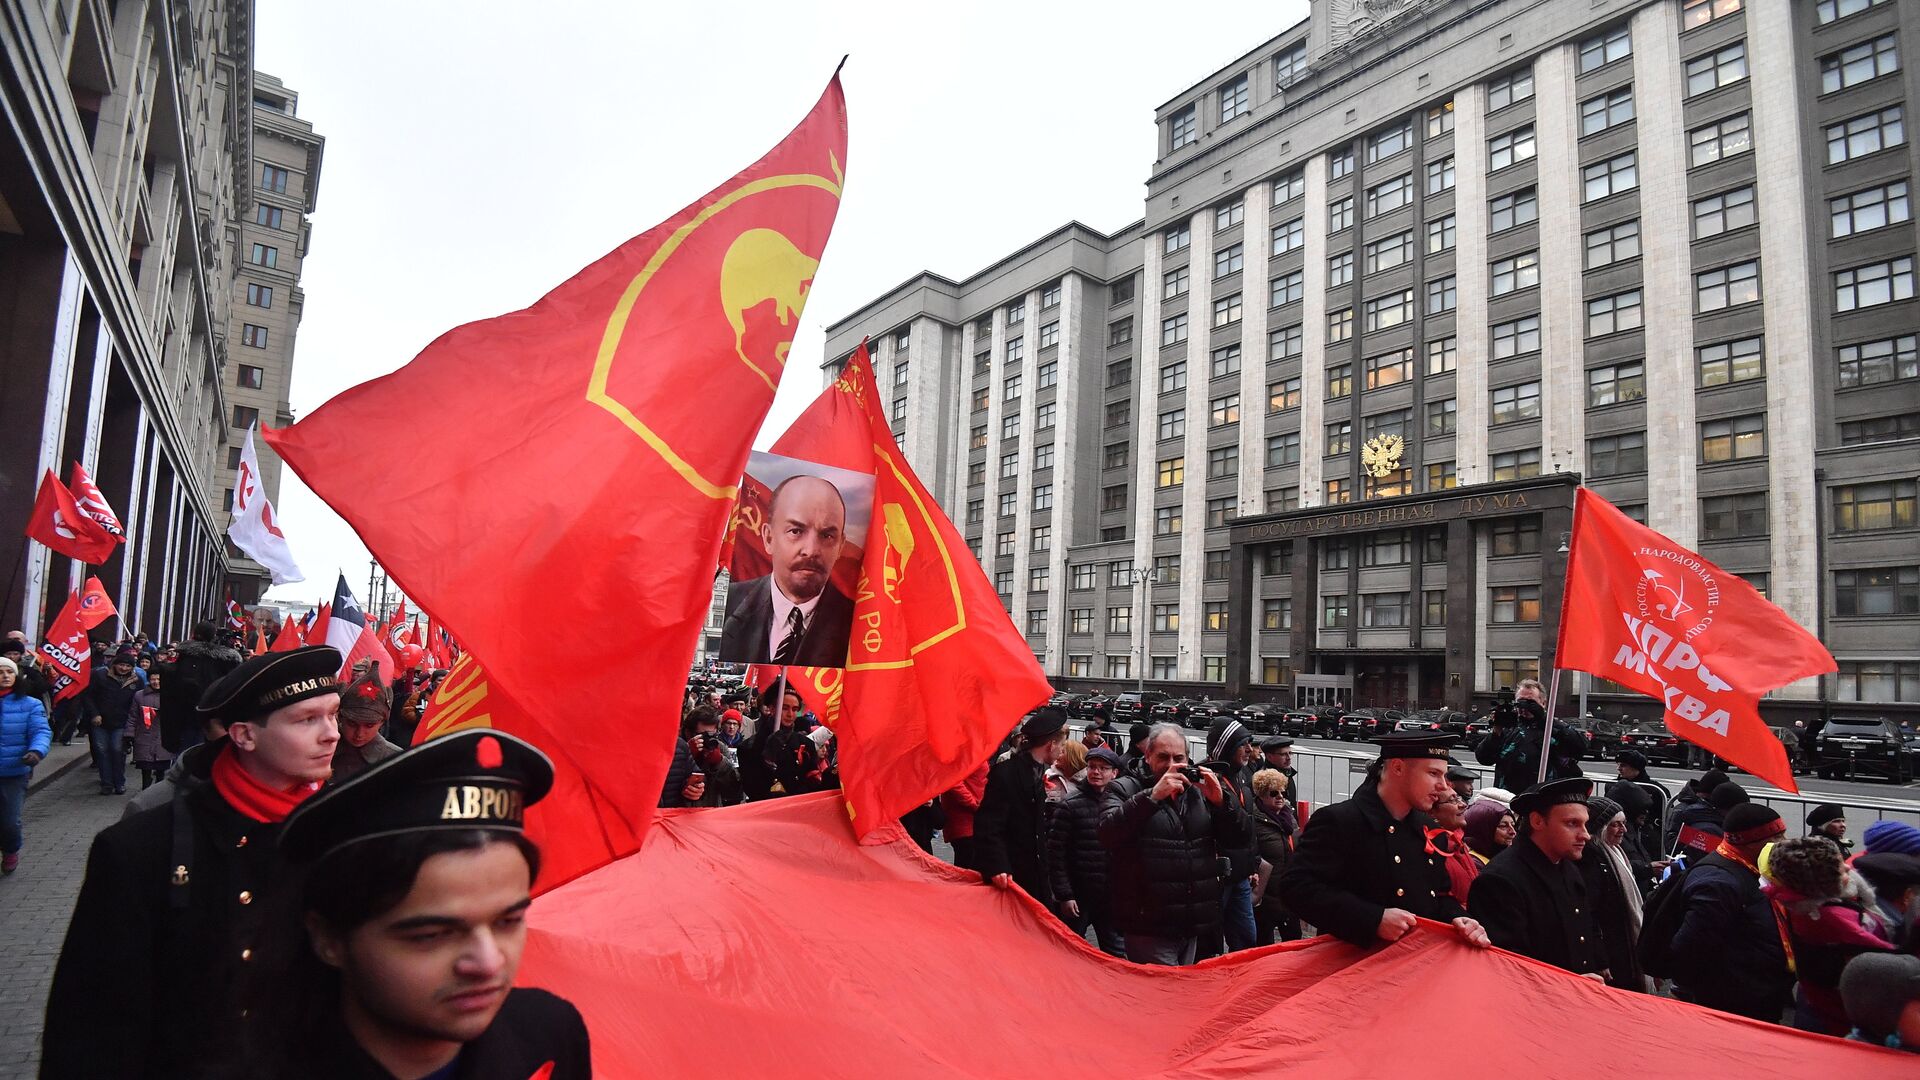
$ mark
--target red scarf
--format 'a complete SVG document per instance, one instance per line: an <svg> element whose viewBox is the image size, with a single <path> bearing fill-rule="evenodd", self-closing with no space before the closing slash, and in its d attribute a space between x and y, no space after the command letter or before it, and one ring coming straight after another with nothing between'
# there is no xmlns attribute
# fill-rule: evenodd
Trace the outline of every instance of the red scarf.
<svg viewBox="0 0 1920 1080"><path fill-rule="evenodd" d="M238 751L230 744L215 760L212 770L212 781L216 790L229 805L244 816L261 823L275 823L281 821L303 801L319 789L320 783L302 783L285 790L276 790L264 784L245 770L238 761Z"/></svg>
<svg viewBox="0 0 1920 1080"><path fill-rule="evenodd" d="M1769 897L1767 901L1775 920L1779 936L1790 971L1797 971L1796 963L1787 918L1781 905ZM1742 855L1730 841L1723 839L1714 853L1734 862L1751 872L1758 878L1763 876L1757 866Z"/></svg>

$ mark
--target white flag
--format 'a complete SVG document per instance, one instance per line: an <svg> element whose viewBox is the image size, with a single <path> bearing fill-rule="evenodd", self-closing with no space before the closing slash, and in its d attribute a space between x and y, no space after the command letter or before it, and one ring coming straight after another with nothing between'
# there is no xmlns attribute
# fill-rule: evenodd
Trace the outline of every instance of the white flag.
<svg viewBox="0 0 1920 1080"><path fill-rule="evenodd" d="M277 524L273 509L262 488L254 442L254 428L249 428L234 487L233 518L227 533L244 553L270 570L273 584L277 585L304 581L304 575L295 562L282 532Z"/></svg>

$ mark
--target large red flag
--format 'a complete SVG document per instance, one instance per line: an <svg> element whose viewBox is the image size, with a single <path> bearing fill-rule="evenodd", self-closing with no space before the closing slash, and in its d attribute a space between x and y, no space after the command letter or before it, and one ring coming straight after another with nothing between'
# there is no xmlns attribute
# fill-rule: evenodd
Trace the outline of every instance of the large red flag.
<svg viewBox="0 0 1920 1080"><path fill-rule="evenodd" d="M1589 672L1664 701L1666 723L1675 734L1788 791L1797 791L1786 750L1758 715L1758 700L1768 691L1806 677L1835 671L1835 661L1818 640L1744 581L1629 517L1584 487L1577 494L1563 611L1556 653L1558 668Z"/></svg>
<svg viewBox="0 0 1920 1080"><path fill-rule="evenodd" d="M97 523L120 544L125 542L124 527L85 467L74 461L71 471L70 490L81 512Z"/></svg>
<svg viewBox="0 0 1920 1080"><path fill-rule="evenodd" d="M54 551L89 564L98 564L110 557L119 541L80 507L71 492L49 468L43 477L27 527L25 535Z"/></svg>
<svg viewBox="0 0 1920 1080"><path fill-rule="evenodd" d="M842 373L772 447L774 453L876 476L872 516L855 591L854 626L846 669L789 668L808 702L826 701L822 719L838 738L841 784L856 831L863 838L958 782L988 757L1022 714L1044 703L1052 691L1028 643L1012 624L996 592L958 530L916 477L892 436L864 343L848 361Z"/></svg>
<svg viewBox="0 0 1920 1080"><path fill-rule="evenodd" d="M348 390L293 427L265 436L291 467L352 526L401 588L485 661L492 691L515 706L500 725L546 750L564 776L561 797L547 799L528 816L547 853L549 885L631 851L652 820L677 731L681 691L711 597L714 560L753 437L769 408L840 201L846 146L845 100L836 74L809 115L766 156L653 229L623 244L524 310L453 329L398 372ZM435 448L441 468L396 474L373 449L400 430ZM582 828L579 821L619 820L621 830ZM620 707L608 712L608 685L620 686Z"/></svg>
<svg viewBox="0 0 1920 1080"><path fill-rule="evenodd" d="M78 598L78 619L84 629L91 630L118 614L117 610L106 590L97 577L89 575Z"/></svg>
<svg viewBox="0 0 1920 1080"><path fill-rule="evenodd" d="M83 591L71 591L66 603L49 628L39 648L43 666L48 670L55 702L80 694L89 684L93 660L88 630L115 614L115 609L96 578L89 578Z"/></svg>

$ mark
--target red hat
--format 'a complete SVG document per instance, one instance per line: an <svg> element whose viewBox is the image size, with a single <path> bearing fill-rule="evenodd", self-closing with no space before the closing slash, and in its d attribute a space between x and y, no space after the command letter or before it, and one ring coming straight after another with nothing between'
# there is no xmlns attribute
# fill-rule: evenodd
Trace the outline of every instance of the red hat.
<svg viewBox="0 0 1920 1080"><path fill-rule="evenodd" d="M721 714L721 721L727 720L744 721L744 716L738 709L729 709Z"/></svg>

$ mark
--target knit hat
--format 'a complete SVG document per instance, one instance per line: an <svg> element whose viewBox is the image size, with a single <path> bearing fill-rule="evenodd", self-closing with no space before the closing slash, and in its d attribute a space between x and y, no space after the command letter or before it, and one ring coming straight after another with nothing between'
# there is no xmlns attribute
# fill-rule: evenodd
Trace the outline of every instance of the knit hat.
<svg viewBox="0 0 1920 1080"><path fill-rule="evenodd" d="M342 724L351 722L367 724L387 722L391 713L392 693L380 676L379 662L372 659L364 671L358 674L353 681L341 689L339 720Z"/></svg>
<svg viewBox="0 0 1920 1080"><path fill-rule="evenodd" d="M1618 803L1604 796L1593 796L1585 801L1589 811L1587 829L1591 835L1598 836L1614 817L1623 813L1623 807Z"/></svg>
<svg viewBox="0 0 1920 1080"><path fill-rule="evenodd" d="M1845 815L1844 811L1839 805L1832 803L1824 803L1816 806L1811 810L1806 819L1806 823L1809 829L1818 829L1835 820L1843 819Z"/></svg>
<svg viewBox="0 0 1920 1080"><path fill-rule="evenodd" d="M744 716L738 709L729 709L722 713L720 718L723 722L727 720L732 720L736 722L744 722Z"/></svg>
<svg viewBox="0 0 1920 1080"><path fill-rule="evenodd" d="M1208 760L1231 762L1241 746L1252 742L1252 735L1236 718L1222 717L1215 720L1210 727L1207 738Z"/></svg>
<svg viewBox="0 0 1920 1080"><path fill-rule="evenodd" d="M1616 762L1626 764L1643 771L1647 768L1648 760L1643 753L1634 749L1626 748L1620 750L1615 757Z"/></svg>
<svg viewBox="0 0 1920 1080"><path fill-rule="evenodd" d="M111 660L115 663L135 664L136 656L135 650L130 647L125 647L116 651Z"/></svg>
<svg viewBox="0 0 1920 1080"><path fill-rule="evenodd" d="M1709 797L1710 804L1724 813L1751 801L1747 792L1738 784L1728 781L1713 788Z"/></svg>
<svg viewBox="0 0 1920 1080"><path fill-rule="evenodd" d="M1815 836L1784 840L1772 845L1768 873L1774 880L1808 899L1825 899L1840 896L1845 864L1839 847L1827 838Z"/></svg>
<svg viewBox="0 0 1920 1080"><path fill-rule="evenodd" d="M1718 770L1711 770L1702 774L1700 778L1690 782L1690 786L1703 795L1709 794L1721 785L1728 782L1729 778L1725 772Z"/></svg>
<svg viewBox="0 0 1920 1080"><path fill-rule="evenodd" d="M1904 823L1882 819L1867 827L1862 838L1864 847L1868 852L1920 855L1920 829Z"/></svg>
<svg viewBox="0 0 1920 1080"><path fill-rule="evenodd" d="M1724 823L1725 839L1736 845L1755 843L1784 832L1784 825L1777 811L1764 804L1747 802L1737 805L1727 813Z"/></svg>
<svg viewBox="0 0 1920 1080"><path fill-rule="evenodd" d="M1652 810L1652 799L1645 789L1634 783L1617 784L1609 790L1609 797L1614 799L1630 821Z"/></svg>
<svg viewBox="0 0 1920 1080"><path fill-rule="evenodd" d="M1849 1018L1863 1032L1876 1041L1883 1041L1896 1033L1901 1015L1908 1004L1920 998L1920 958L1912 955L1869 951L1854 958L1846 964L1839 981L1839 990Z"/></svg>

